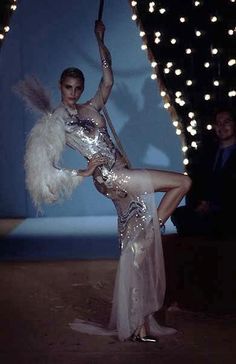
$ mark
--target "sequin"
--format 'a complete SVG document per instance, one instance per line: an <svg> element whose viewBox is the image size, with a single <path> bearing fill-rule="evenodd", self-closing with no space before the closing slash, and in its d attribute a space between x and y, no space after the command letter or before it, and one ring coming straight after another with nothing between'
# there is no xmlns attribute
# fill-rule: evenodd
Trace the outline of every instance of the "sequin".
<svg viewBox="0 0 236 364"><path fill-rule="evenodd" d="M102 65L105 69L106 68L110 67L110 65L108 61L109 60L103 59L102 60Z"/></svg>

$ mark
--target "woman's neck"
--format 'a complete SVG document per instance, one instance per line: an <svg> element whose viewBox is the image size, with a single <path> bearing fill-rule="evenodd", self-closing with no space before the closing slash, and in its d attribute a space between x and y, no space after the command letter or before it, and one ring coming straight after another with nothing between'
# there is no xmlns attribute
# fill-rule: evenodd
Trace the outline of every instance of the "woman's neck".
<svg viewBox="0 0 236 364"><path fill-rule="evenodd" d="M78 106L78 104L70 105L67 104L62 101L63 106L67 109L73 111L77 111L78 109L79 104Z"/></svg>

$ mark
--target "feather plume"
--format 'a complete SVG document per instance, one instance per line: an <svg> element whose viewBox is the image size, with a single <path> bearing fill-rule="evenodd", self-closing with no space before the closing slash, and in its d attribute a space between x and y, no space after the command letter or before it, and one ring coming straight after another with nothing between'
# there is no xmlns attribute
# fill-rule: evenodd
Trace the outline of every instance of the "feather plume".
<svg viewBox="0 0 236 364"><path fill-rule="evenodd" d="M23 80L19 81L14 87L13 85L13 91L24 100L28 109L32 111L39 111L43 113L45 113L52 112L52 108L50 99L50 95L48 91L41 85L38 79L34 76L26 76Z"/></svg>
<svg viewBox="0 0 236 364"><path fill-rule="evenodd" d="M48 204L54 203L69 197L78 184L82 182L83 178L70 170L57 167L61 153L65 145L65 139L64 122L58 113L52 114L47 114L37 122L30 132L27 139L24 164L26 175L26 186L37 210L41 211L41 205L45 203Z"/></svg>
<svg viewBox="0 0 236 364"><path fill-rule="evenodd" d="M79 176L73 171L58 167L61 154L65 145L65 134L63 114L64 108L58 108L53 112L48 91L42 86L36 77L32 76L26 76L24 80L19 81L17 85L12 89L25 101L27 108L33 111L39 111L44 114L37 122L31 130L27 138L24 160L24 164L26 175L26 187L29 192L34 204L38 211L42 211L41 205L45 203L50 204L62 200L69 197L73 191L84 178Z"/></svg>

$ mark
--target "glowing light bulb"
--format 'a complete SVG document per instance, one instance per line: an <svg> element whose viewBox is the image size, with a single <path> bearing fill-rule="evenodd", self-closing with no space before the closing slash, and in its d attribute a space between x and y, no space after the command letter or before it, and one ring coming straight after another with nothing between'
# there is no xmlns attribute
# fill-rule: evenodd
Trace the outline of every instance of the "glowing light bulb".
<svg viewBox="0 0 236 364"><path fill-rule="evenodd" d="M161 91L161 93L160 93L162 97L166 96L166 92L165 91Z"/></svg>
<svg viewBox="0 0 236 364"><path fill-rule="evenodd" d="M146 50L147 49L147 45L145 44L144 43L141 47L142 50Z"/></svg>
<svg viewBox="0 0 236 364"><path fill-rule="evenodd" d="M182 94L182 92L180 91L176 91L175 93L176 97L180 97Z"/></svg>
<svg viewBox="0 0 236 364"><path fill-rule="evenodd" d="M154 12L155 4L155 2L150 2L149 5L149 11L150 13Z"/></svg>
<svg viewBox="0 0 236 364"><path fill-rule="evenodd" d="M236 95L236 91L234 90L232 90L228 92L228 96L231 97L235 97Z"/></svg>
<svg viewBox="0 0 236 364"><path fill-rule="evenodd" d="M194 140L191 144L192 147L196 149L197 149L197 144Z"/></svg>
<svg viewBox="0 0 236 364"><path fill-rule="evenodd" d="M176 133L177 135L181 135L182 132L181 131L179 128L176 128Z"/></svg>
<svg viewBox="0 0 236 364"><path fill-rule="evenodd" d="M177 42L175 38L172 38L170 42L172 43L170 44L176 44L176 42Z"/></svg>
<svg viewBox="0 0 236 364"><path fill-rule="evenodd" d="M189 149L188 148L187 146L183 146L182 149L183 152L185 152Z"/></svg>
<svg viewBox="0 0 236 364"><path fill-rule="evenodd" d="M195 116L194 112L189 112L188 114L189 118L193 118Z"/></svg>
<svg viewBox="0 0 236 364"><path fill-rule="evenodd" d="M164 71L165 74L167 74L171 71L170 70L169 68L165 68Z"/></svg>
<svg viewBox="0 0 236 364"><path fill-rule="evenodd" d="M180 104L181 100L179 97L176 97L175 100L176 103Z"/></svg>
<svg viewBox="0 0 236 364"><path fill-rule="evenodd" d="M151 67L154 68L157 66L157 62L153 61L152 63L151 61Z"/></svg>
<svg viewBox="0 0 236 364"><path fill-rule="evenodd" d="M180 75L182 73L181 69L176 69L175 72L176 75Z"/></svg>
<svg viewBox="0 0 236 364"><path fill-rule="evenodd" d="M172 125L173 123L173 126L177 127L178 125L178 121L173 121Z"/></svg>
<svg viewBox="0 0 236 364"><path fill-rule="evenodd" d="M233 35L234 34L234 30L233 29L229 29L228 32L229 35Z"/></svg>
<svg viewBox="0 0 236 364"><path fill-rule="evenodd" d="M179 19L181 23L184 23L186 21L185 17L180 17L180 19Z"/></svg>
<svg viewBox="0 0 236 364"><path fill-rule="evenodd" d="M218 18L216 16L212 16L211 18L211 22L217 22Z"/></svg>
<svg viewBox="0 0 236 364"><path fill-rule="evenodd" d="M133 14L131 18L133 21L137 20L137 15L135 14Z"/></svg>
<svg viewBox="0 0 236 364"><path fill-rule="evenodd" d="M216 48L212 48L211 52L214 56L215 55L218 53L218 49Z"/></svg>
<svg viewBox="0 0 236 364"><path fill-rule="evenodd" d="M207 101L211 99L211 98L210 94L205 94L204 97L205 100Z"/></svg>
<svg viewBox="0 0 236 364"><path fill-rule="evenodd" d="M0 35L0 39L4 39L4 36L1 32Z"/></svg>
<svg viewBox="0 0 236 364"><path fill-rule="evenodd" d="M231 59L228 61L228 65L231 66L235 65L236 63L236 59Z"/></svg>
<svg viewBox="0 0 236 364"><path fill-rule="evenodd" d="M193 80L187 80L186 83L187 86L191 86L193 82L191 81Z"/></svg>
<svg viewBox="0 0 236 364"><path fill-rule="evenodd" d="M214 80L213 83L214 86L219 86L219 81L218 80Z"/></svg>
<svg viewBox="0 0 236 364"><path fill-rule="evenodd" d="M162 15L163 14L166 12L166 9L164 8L160 8L159 11Z"/></svg>
<svg viewBox="0 0 236 364"><path fill-rule="evenodd" d="M164 104L164 108L168 109L171 105L169 104L171 103L167 102L165 103Z"/></svg>
<svg viewBox="0 0 236 364"><path fill-rule="evenodd" d="M157 75L153 73L152 75L151 73L151 79L153 79L153 80L157 79Z"/></svg>
<svg viewBox="0 0 236 364"><path fill-rule="evenodd" d="M198 30L196 31L195 32L196 36L199 37L202 35L202 32Z"/></svg>
<svg viewBox="0 0 236 364"><path fill-rule="evenodd" d="M206 127L207 130L212 130L212 125L210 124L209 123Z"/></svg>
<svg viewBox="0 0 236 364"><path fill-rule="evenodd" d="M196 127L197 125L197 123L195 119L192 119L190 123L190 124L192 127Z"/></svg>
<svg viewBox="0 0 236 364"><path fill-rule="evenodd" d="M171 62L167 62L166 66L169 68L171 68L173 65L173 63Z"/></svg>
<svg viewBox="0 0 236 364"><path fill-rule="evenodd" d="M191 54L192 52L193 51L189 48L188 48L185 50L186 54Z"/></svg>
<svg viewBox="0 0 236 364"><path fill-rule="evenodd" d="M188 165L189 163L189 161L186 157L183 161L184 166L185 165Z"/></svg>
<svg viewBox="0 0 236 364"><path fill-rule="evenodd" d="M144 37L146 33L144 31L140 31L139 35L140 33L140 37Z"/></svg>
<svg viewBox="0 0 236 364"><path fill-rule="evenodd" d="M9 26L5 26L4 29L5 32L7 32L11 29L10 28Z"/></svg>
<svg viewBox="0 0 236 364"><path fill-rule="evenodd" d="M132 7L135 7L137 5L137 1L132 1L131 4Z"/></svg>

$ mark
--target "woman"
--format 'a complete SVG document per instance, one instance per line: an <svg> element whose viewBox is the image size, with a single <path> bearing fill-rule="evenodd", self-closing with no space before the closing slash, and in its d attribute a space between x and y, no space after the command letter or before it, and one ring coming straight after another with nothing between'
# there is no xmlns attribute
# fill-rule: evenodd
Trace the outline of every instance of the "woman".
<svg viewBox="0 0 236 364"><path fill-rule="evenodd" d="M94 97L84 104L77 103L84 89L84 76L78 68L69 68L63 71L60 80L61 104L52 112L47 98L37 83L33 86L32 82L23 81L20 86L21 92L31 103L45 112L45 117L32 129L27 143L25 164L28 188L36 204L43 202L52 202L65 195L70 193L83 177L92 175L94 183L99 192L111 199L114 203L118 214L118 226L121 250L121 255L116 278L110 327L117 331L119 339L123 341L130 338L135 341L148 342L156 342L161 330L152 315L162 307L165 293L165 276L160 231L159 227L163 225L179 203L190 187L190 179L183 174L153 170L130 169L125 158L111 140L107 131L105 118L100 113L110 94L113 83L113 78L110 55L104 43L105 26L100 20L95 22L95 31L102 63L103 75L97 91ZM78 151L88 160L88 167L84 170L70 170L61 169L58 165L60 154L65 144ZM89 332L89 326L81 321L70 326L80 331ZM156 210L153 192L166 192ZM40 167L38 149L41 155L45 152L46 164L43 157ZM163 328L162 333L172 333L167 329Z"/></svg>

